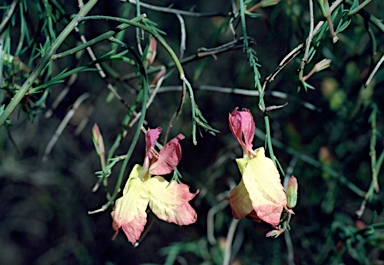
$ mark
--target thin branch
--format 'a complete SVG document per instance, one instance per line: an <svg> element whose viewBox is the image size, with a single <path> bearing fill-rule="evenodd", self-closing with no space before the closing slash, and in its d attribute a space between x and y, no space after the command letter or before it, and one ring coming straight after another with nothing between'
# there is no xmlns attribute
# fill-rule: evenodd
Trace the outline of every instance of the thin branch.
<svg viewBox="0 0 384 265"><path fill-rule="evenodd" d="M2 18L2 21L0 25L0 35L3 32L4 28L8 23L12 16L12 14L13 14L17 4L20 1L18 0L14 0L11 5L9 9L8 10L7 14Z"/></svg>
<svg viewBox="0 0 384 265"><path fill-rule="evenodd" d="M236 94L238 95L251 96L255 97L259 96L259 91L250 89L245 89L225 87L203 85L194 87L195 90L212 91L220 93ZM277 98L294 100L298 102L304 106L304 107L314 111L321 112L321 109L310 103L298 99L286 93L277 91L266 91L265 94L268 94ZM164 86L159 89L158 93L162 93L176 91L181 91L183 86Z"/></svg>
<svg viewBox="0 0 384 265"><path fill-rule="evenodd" d="M239 220L233 218L230 225L227 236L226 241L225 250L225 254L224 258L223 265L229 265L231 260L232 244L232 243Z"/></svg>
<svg viewBox="0 0 384 265"><path fill-rule="evenodd" d="M180 60L182 59L184 55L184 51L186 50L186 32L185 23L183 18L178 12L176 15L179 20L180 24L181 37L180 44Z"/></svg>
<svg viewBox="0 0 384 265"><path fill-rule="evenodd" d="M214 217L216 214L218 212L224 209L229 203L229 201L228 200L224 200L210 208L207 214L207 237L208 241L211 245L215 245L217 241L216 242L214 227Z"/></svg>
<svg viewBox="0 0 384 265"><path fill-rule="evenodd" d="M198 17L215 17L219 16L220 17L224 17L228 16L228 13L202 13L180 10L173 8L162 7L149 4L140 1L140 6L151 10L158 11L165 13L178 14L187 16ZM128 2L132 4L136 5L136 0L119 0L122 2Z"/></svg>
<svg viewBox="0 0 384 265"><path fill-rule="evenodd" d="M313 0L309 0L309 4L310 20L310 29L307 40L306 41L306 47L304 55L302 59L303 62L306 63L308 62L309 51L314 34L314 17L313 4Z"/></svg>
<svg viewBox="0 0 384 265"><path fill-rule="evenodd" d="M384 61L384 54L380 59L371 73L368 78L364 85L365 88L369 85L373 78L376 73Z"/></svg>
<svg viewBox="0 0 384 265"><path fill-rule="evenodd" d="M45 149L43 158L43 162L47 161L49 155L52 149L62 133L69 122L75 113L75 112L79 106L80 106L83 101L90 97L90 93L84 93L76 100L71 109L66 115L56 130L55 133L49 142L46 148Z"/></svg>
<svg viewBox="0 0 384 265"><path fill-rule="evenodd" d="M303 42L302 44L300 44L296 47L283 58L274 72L269 75L266 79L263 86L263 90L265 90L266 84L268 82L272 82L278 73L295 58L301 51L304 46Z"/></svg>

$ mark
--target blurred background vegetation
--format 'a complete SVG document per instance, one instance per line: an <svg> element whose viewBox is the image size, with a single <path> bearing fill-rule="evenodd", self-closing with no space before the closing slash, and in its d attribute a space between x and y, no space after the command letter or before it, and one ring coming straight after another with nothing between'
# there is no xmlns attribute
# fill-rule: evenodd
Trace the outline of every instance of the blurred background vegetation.
<svg viewBox="0 0 384 265"><path fill-rule="evenodd" d="M384 57L384 3L380 0L339 0L330 3L326 0L200 1L124 1L4 0L0 5L0 75L1 93L0 123L0 264L276 264L384 264L383 174L380 170L384 157L383 131L384 73L381 64ZM182 141L183 157L178 168L182 176L181 181L200 193L191 203L198 213L198 222L183 228L159 221L150 213L147 228L137 247L132 246L121 232L114 242L110 214L114 196L119 197L119 178L124 184L133 165L143 161L145 147L143 134L135 141L135 135L140 129L142 121L144 128L163 127L162 138L171 124L168 139L182 132L187 138ZM233 159L241 156L241 148L231 134L227 122L228 114L236 107L251 109L257 129L254 147L272 143L275 156L287 176L295 175L299 183L299 201L288 232L276 239L264 238L269 226L246 219L234 222L226 198L241 177ZM107 151L112 159L133 151L125 168L120 160L112 168L109 177L102 168L92 141L92 127L95 122L100 128ZM146 63L151 33L157 35L157 54L152 64ZM131 122L140 111L151 83L150 93L154 98L142 120ZM162 66L166 66L166 75L153 82ZM180 68L175 67L180 61L187 80L180 80ZM183 105L178 111L183 90L187 90ZM197 146L192 142L195 127ZM128 19L136 23L127 28ZM109 206L103 211L96 211L104 205ZM190 100L191 92L193 88L194 101ZM170 48L176 56L170 57Z"/></svg>

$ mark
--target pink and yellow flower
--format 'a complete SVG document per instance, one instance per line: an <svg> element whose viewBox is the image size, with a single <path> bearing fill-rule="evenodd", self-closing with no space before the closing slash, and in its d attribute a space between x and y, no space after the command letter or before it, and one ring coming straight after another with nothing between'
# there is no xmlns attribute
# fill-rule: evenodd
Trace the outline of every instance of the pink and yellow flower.
<svg viewBox="0 0 384 265"><path fill-rule="evenodd" d="M172 172L179 162L182 156L181 148L179 141L185 138L181 133L169 142L158 153L154 148L157 140L161 132L161 128L147 130L146 136L146 154L143 166L135 165L131 172L123 191L123 196L116 201L114 209L111 214L113 221L113 227L116 232L115 237L121 227L130 242L134 243L139 239L147 220L147 214L146 212L148 205L152 211L159 219L180 225L189 225L196 221L197 215L195 211L188 202L196 196L199 190L195 193L190 193L187 185L178 183L174 181L169 182L159 175L165 175Z"/></svg>
<svg viewBox="0 0 384 265"><path fill-rule="evenodd" d="M243 158L236 159L237 164L242 176L240 183L231 191L229 200L233 215L237 219L241 219L245 217L249 217L254 220L261 220L275 227L280 223L280 218L284 208L291 211L287 209L287 198L283 187L280 181L280 177L277 169L271 159L265 156L265 151L263 147L253 150L252 142L254 137L255 125L252 115L249 110L245 109L238 111L236 107L233 112L229 115L229 125L233 135L238 141L242 147L243 151Z"/></svg>

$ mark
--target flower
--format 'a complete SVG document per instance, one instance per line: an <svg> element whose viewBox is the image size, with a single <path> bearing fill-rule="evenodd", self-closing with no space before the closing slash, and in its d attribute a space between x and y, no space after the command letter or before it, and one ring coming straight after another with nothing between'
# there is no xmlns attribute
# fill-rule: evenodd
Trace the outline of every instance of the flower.
<svg viewBox="0 0 384 265"><path fill-rule="evenodd" d="M114 209L111 214L113 221L113 227L116 232L114 238L121 227L129 241L134 244L139 239L147 220L147 214L146 212L148 205L152 211L159 219L180 225L189 225L196 221L197 215L195 211L189 203L199 191L190 194L188 185L178 183L174 181L169 182L159 175L164 175L172 172L179 162L182 155L181 148L179 141L185 138L180 134L169 142L158 153L154 148L157 140L161 132L161 128L149 129L146 135L146 154L143 166L135 165L131 172L123 191L123 196L116 201Z"/></svg>
<svg viewBox="0 0 384 265"><path fill-rule="evenodd" d="M252 144L255 128L255 124L252 116L249 110L245 109L238 111L236 107L233 112L229 115L229 122L230 128L234 136L243 148L243 158L236 159L238 167L242 176L240 183L231 191L229 200L233 215L237 219L241 219L247 216L254 220L261 220L275 227L280 223L280 218L284 208L286 209L287 200L284 189L281 183L279 174L272 160L265 156L265 151L263 147L252 150Z"/></svg>
<svg viewBox="0 0 384 265"><path fill-rule="evenodd" d="M252 149L252 142L254 137L255 125L252 115L248 109L243 109L243 111L238 112L236 107L233 112L229 116L229 123L231 131L234 136L238 141L243 148L244 156L246 159L254 156L254 153Z"/></svg>

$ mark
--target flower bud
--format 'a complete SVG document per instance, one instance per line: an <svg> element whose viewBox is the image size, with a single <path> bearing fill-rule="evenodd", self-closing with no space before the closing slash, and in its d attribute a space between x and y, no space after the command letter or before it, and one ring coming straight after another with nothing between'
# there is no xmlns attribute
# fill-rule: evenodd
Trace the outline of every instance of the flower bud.
<svg viewBox="0 0 384 265"><path fill-rule="evenodd" d="M98 154L104 154L105 150L103 140L103 138L100 132L99 128L97 124L94 124L92 131L92 133L94 145Z"/></svg>
<svg viewBox="0 0 384 265"><path fill-rule="evenodd" d="M267 237L272 237L276 238L280 235L286 230L279 228L274 230L273 230L267 233L266 236Z"/></svg>
<svg viewBox="0 0 384 265"><path fill-rule="evenodd" d="M291 176L290 181L289 179L286 195L287 193L287 206L291 209L295 207L297 203L298 189L298 184L297 179L293 176Z"/></svg>
<svg viewBox="0 0 384 265"><path fill-rule="evenodd" d="M313 67L314 72L319 72L329 67L330 67L331 61L330 59L324 59L322 60L316 64L315 63L314 69Z"/></svg>

